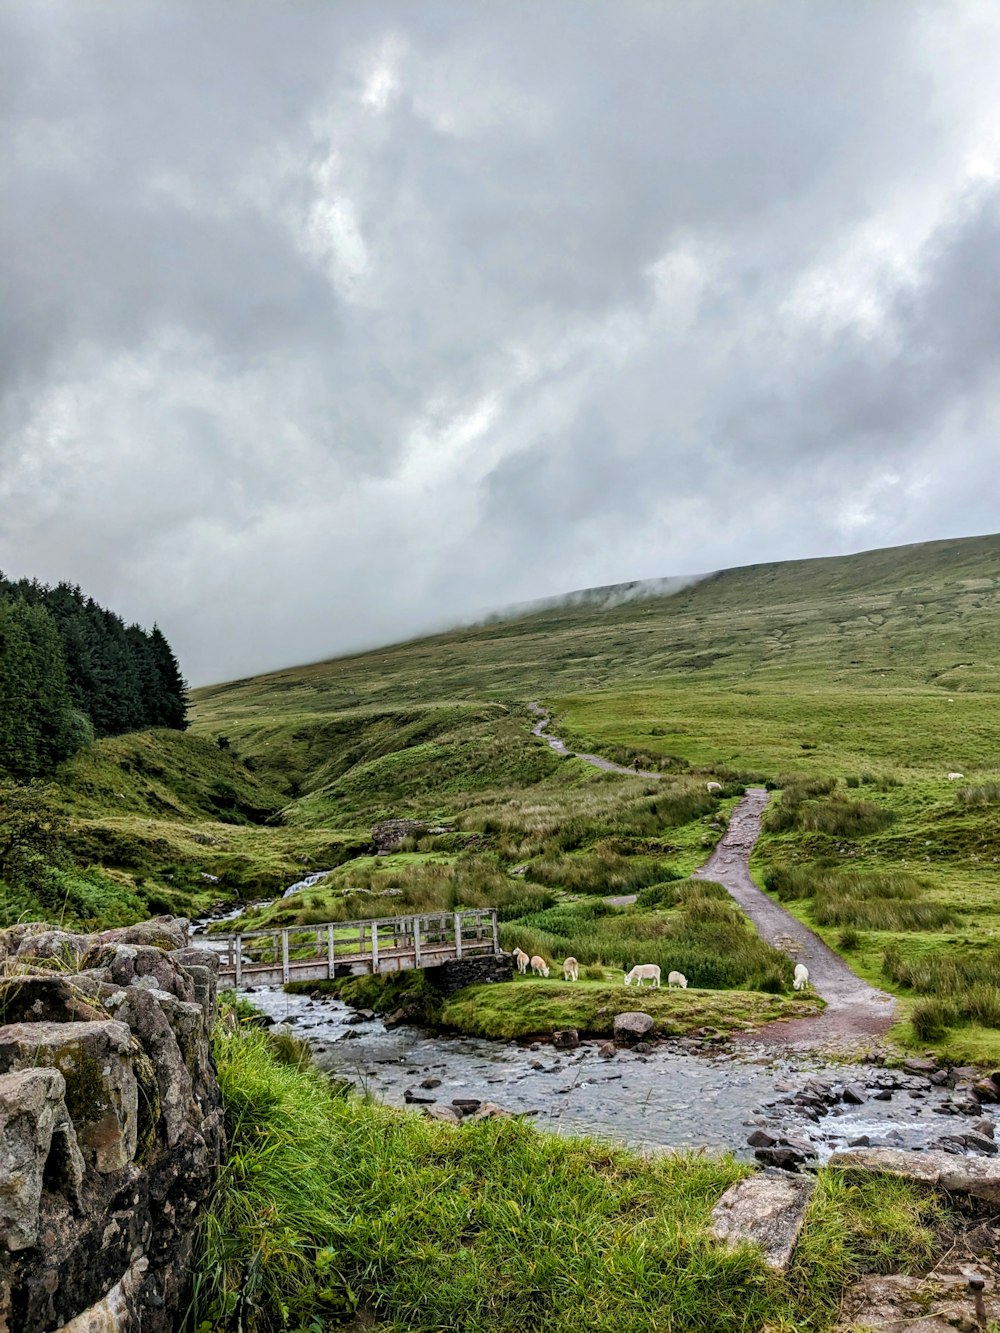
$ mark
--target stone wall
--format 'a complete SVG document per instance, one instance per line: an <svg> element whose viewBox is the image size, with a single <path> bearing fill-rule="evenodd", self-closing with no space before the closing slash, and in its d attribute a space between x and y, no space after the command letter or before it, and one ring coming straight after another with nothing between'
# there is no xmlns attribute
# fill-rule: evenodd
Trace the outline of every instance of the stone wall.
<svg viewBox="0 0 1000 1333"><path fill-rule="evenodd" d="M490 955L451 960L426 970L427 982L447 998L465 987L487 983L511 981L513 973L513 957L509 954L503 954L498 957Z"/></svg>
<svg viewBox="0 0 1000 1333"><path fill-rule="evenodd" d="M211 953L187 947L187 921L164 918L84 937L36 923L0 930L0 1253L0 1333L170 1333L185 1297L196 1218L211 1190L224 1149L221 1099L210 1056L209 1034L215 1011L217 961Z"/></svg>

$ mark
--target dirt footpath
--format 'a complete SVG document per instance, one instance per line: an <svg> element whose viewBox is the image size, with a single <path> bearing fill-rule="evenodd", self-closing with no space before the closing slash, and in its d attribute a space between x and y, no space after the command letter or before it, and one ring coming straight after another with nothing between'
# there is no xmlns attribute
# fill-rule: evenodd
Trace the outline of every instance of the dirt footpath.
<svg viewBox="0 0 1000 1333"><path fill-rule="evenodd" d="M751 787L730 818L729 828L705 865L694 876L720 882L756 925L762 938L808 967L811 983L828 1007L817 1017L772 1024L747 1038L751 1042L787 1046L852 1046L885 1033L894 1021L894 998L857 977L845 962L810 930L754 884L749 873L749 858L760 834L762 815L770 799L767 790Z"/></svg>

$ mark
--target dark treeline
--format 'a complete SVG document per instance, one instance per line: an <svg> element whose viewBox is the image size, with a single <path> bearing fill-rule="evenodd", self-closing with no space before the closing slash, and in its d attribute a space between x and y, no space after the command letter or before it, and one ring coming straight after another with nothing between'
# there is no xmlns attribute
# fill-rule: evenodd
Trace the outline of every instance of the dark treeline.
<svg viewBox="0 0 1000 1333"><path fill-rule="evenodd" d="M177 660L158 626L147 632L86 597L78 587L63 583L52 588L32 580L9 581L0 573L0 771L23 781L50 773L56 765L92 739L150 727L186 728L186 689Z"/></svg>

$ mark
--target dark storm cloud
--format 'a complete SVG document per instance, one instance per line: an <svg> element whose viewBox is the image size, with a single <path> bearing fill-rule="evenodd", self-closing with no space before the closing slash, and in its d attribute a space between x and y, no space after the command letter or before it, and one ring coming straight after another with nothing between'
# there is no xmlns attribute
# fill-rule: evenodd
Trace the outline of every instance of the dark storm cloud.
<svg viewBox="0 0 1000 1333"><path fill-rule="evenodd" d="M192 679L204 681L399 637L496 605L584 586L995 528L990 510L1000 398L996 369L1000 16L988 5L781 3L765 4L525 3L99 4L22 2L0 8L2 344L0 384L0 569L78 581L126 614L166 626Z"/></svg>

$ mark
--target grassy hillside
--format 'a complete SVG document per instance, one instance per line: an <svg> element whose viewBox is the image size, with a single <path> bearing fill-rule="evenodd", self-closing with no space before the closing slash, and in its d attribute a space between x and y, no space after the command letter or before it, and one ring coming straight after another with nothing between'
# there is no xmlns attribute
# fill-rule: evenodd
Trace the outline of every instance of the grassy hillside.
<svg viewBox="0 0 1000 1333"><path fill-rule="evenodd" d="M390 892L401 910L497 903L511 929L531 935L533 914L674 880L705 860L745 782L766 782L785 793L754 859L756 874L867 976L898 991L919 1014L913 1040L957 1041L968 1054L1000 1053L1000 992L980 995L974 1011L922 1012L941 990L944 963L955 994L1000 975L1000 818L1000 536L731 570L709 576L672 595L645 596L642 587L601 589L491 623L195 692L192 733L149 732L99 743L60 770L58 802L68 821L66 848L74 870L100 878L100 892L73 899L66 919L99 919L118 884L125 896L114 911L195 910L213 900L265 898L311 869L342 868L312 891L262 914L266 920L313 921L382 912ZM660 772L660 780L604 773L558 756L532 734L532 699L545 701L570 744ZM366 863L373 821L411 815L444 832L424 834L388 862ZM8 896L8 915L68 905L51 886L41 897ZM624 940L641 939L639 919L621 927ZM593 960L618 964L631 945ZM719 797L706 793L708 778L724 784Z"/></svg>
<svg viewBox="0 0 1000 1333"><path fill-rule="evenodd" d="M845 884L835 911L786 887L785 899L861 972L895 990L917 1009L938 983L910 965L933 954L959 961L986 954L982 970L1000 971L1000 798L1000 535L873 551L848 557L754 566L711 575L670 596L644 596L642 587L600 589L489 624L198 691L193 724L199 734L222 734L286 795L289 824L317 829L406 813L444 822L477 841L461 855L486 856L502 871L526 864L526 878L572 894L579 884L635 882L641 856L661 856L671 872L689 872L716 839L727 803L699 805L708 777L722 781L728 798L750 779L786 789L810 780L832 784L823 797L808 797L791 820L765 834L754 865L762 883L791 866L810 876L859 872L863 880ZM530 699L541 699L555 712L555 729L575 747L661 771L661 783L603 774L557 758L531 735ZM879 874L919 871L923 909L878 913L843 899L870 899ZM965 1013L946 1037L966 1053L1000 1052L995 1026ZM913 1040L929 1040L934 1022L917 1026Z"/></svg>

